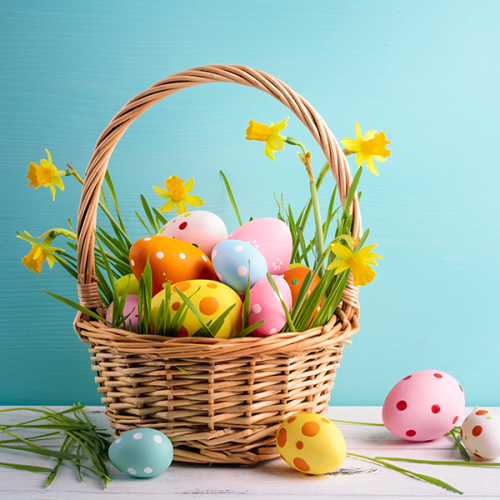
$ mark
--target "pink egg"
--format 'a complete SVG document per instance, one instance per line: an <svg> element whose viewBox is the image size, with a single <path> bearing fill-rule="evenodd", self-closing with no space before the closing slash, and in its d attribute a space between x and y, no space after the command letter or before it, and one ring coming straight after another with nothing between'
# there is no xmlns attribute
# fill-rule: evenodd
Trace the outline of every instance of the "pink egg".
<svg viewBox="0 0 500 500"><path fill-rule="evenodd" d="M268 271L272 274L278 274L287 270L291 259L293 243L291 234L287 224L278 219L272 218L261 218L250 221L244 224L235 230L228 238L247 242L251 244L261 252L265 259L268 266Z"/></svg>
<svg viewBox="0 0 500 500"><path fill-rule="evenodd" d="M123 311L123 316L128 317L125 321L126 328L124 328L123 324L119 327L136 333L137 328L138 316L138 295L128 295L126 299ZM106 318L108 321L112 321L114 304L113 301L108 308Z"/></svg>
<svg viewBox="0 0 500 500"><path fill-rule="evenodd" d="M438 438L450 431L456 424L465 407L465 399L463 391L458 382L449 374L436 370L422 370L405 377L394 386L386 398L383 406L382 415L384 424L391 433L401 438L411 441L426 441Z"/></svg>
<svg viewBox="0 0 500 500"><path fill-rule="evenodd" d="M262 325L252 332L256 336L270 336L280 331L286 323L286 317L280 299L274 290L266 277L257 282L252 288L250 292L249 315L248 322L249 326L261 320L265 321ZM292 305L292 298L290 288L284 279L280 276L273 275L273 278L282 299L290 312Z"/></svg>
<svg viewBox="0 0 500 500"><path fill-rule="evenodd" d="M201 211L193 211L178 215L168 222L157 235L164 236L181 240L196 246L209 257L213 249L217 244L227 238L227 230L225 225L221 218L212 212Z"/></svg>

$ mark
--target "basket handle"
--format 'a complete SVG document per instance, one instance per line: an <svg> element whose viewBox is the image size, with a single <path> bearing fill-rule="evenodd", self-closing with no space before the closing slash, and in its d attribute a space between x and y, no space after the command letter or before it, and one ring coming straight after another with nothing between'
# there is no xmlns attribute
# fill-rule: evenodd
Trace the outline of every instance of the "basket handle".
<svg viewBox="0 0 500 500"><path fill-rule="evenodd" d="M157 102L185 88L211 82L224 82L250 86L268 93L290 109L307 128L321 148L329 164L337 185L340 199L343 206L352 179L347 160L334 136L322 118L305 99L291 89L283 82L263 72L240 65L209 65L195 68L172 75L153 85L148 89L130 100L112 120L100 136L96 144L93 155L87 168L79 206L77 228L77 244L78 288L80 303L87 308L102 310L102 304L98 291L95 275L94 244L97 208L102 184L110 157L117 143L133 121ZM355 239L361 236L361 219L357 197L354 197L352 208L353 221L352 232ZM357 304L354 298L350 302L355 308Z"/></svg>

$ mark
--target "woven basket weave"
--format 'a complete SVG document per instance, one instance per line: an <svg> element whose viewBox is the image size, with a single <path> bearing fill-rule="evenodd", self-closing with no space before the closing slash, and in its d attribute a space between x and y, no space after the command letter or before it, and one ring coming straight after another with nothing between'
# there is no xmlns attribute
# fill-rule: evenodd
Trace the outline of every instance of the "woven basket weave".
<svg viewBox="0 0 500 500"><path fill-rule="evenodd" d="M358 330L359 305L357 301L357 290L350 277L337 312L325 326L295 333L281 333L266 338L252 337L229 339L191 337L175 338L151 335L140 335L93 321L79 313L75 319L74 327L81 340L90 346L92 370L97 372L96 382L116 437L122 432L142 427L156 428L168 436L174 445L174 460L198 463L237 463L249 465L279 456L275 443L275 436L281 422L290 415L299 411L326 413L336 370L341 359L343 347ZM157 83L128 102L99 137L85 176L78 216L78 289L80 304L105 316L95 277L94 235L99 194L109 159L116 145L130 124L155 103L184 88L211 82L230 82L257 88L271 95L290 109L308 129L321 148L330 166L343 205L351 182L351 176L346 158L330 130L311 105L282 82L260 71L237 65L210 65L196 68L173 75ZM358 203L355 197L352 207L354 237L359 238L362 229Z"/></svg>

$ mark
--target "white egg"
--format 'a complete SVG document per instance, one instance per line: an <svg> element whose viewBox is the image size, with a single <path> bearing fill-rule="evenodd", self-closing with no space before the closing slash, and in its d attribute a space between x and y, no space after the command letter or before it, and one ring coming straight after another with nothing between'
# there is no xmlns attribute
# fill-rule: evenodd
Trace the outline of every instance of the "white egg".
<svg viewBox="0 0 500 500"><path fill-rule="evenodd" d="M477 409L466 417L462 425L461 432L462 441L471 454L481 459L488 460L494 459L500 455L500 415L489 410L483 409Z"/></svg>

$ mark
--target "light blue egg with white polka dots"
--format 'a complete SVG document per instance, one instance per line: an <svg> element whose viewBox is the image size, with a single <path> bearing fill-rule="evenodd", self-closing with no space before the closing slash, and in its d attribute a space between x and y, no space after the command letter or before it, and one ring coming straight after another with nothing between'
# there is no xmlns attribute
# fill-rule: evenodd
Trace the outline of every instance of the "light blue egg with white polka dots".
<svg viewBox="0 0 500 500"><path fill-rule="evenodd" d="M158 430L150 428L140 428L128 431L119 436L110 446L108 454L110 460L115 467L121 471L135 478L149 478L157 476L166 470L170 465L173 459L173 447L168 437Z"/></svg>
<svg viewBox="0 0 500 500"><path fill-rule="evenodd" d="M248 242L236 240L224 240L216 245L213 250L211 255L213 268L217 276L220 281L238 292L245 292L247 285L248 278L249 260L250 262L250 285L251 287L260 280L265 277L268 269L266 261L261 252Z"/></svg>

